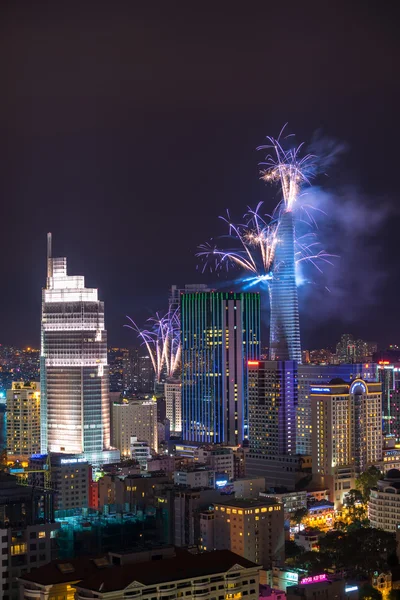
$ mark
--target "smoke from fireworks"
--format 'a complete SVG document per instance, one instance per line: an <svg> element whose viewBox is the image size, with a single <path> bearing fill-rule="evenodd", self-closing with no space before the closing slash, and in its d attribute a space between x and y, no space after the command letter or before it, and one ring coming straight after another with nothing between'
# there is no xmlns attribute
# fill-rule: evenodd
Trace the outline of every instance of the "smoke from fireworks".
<svg viewBox="0 0 400 600"><path fill-rule="evenodd" d="M242 224L234 224L229 217L219 217L228 224L229 234L221 237L218 245L209 243L201 245L197 254L208 265L217 270L224 268L236 267L248 273L249 277L244 280L253 285L271 280L279 266L275 262L276 247L280 243L279 232L282 214L297 209L304 211L306 218L299 218L298 223L304 223L310 228L316 224L311 211L312 207L302 202L296 207L304 184L309 184L314 170L314 155L300 156L303 144L294 149L285 151L280 142L281 134L278 139L267 137L268 144L257 148L258 150L271 149L272 153L267 155L265 161L261 163L261 179L267 182L279 182L282 192L282 200L275 209L272 215L260 215L262 203L258 204L255 210L248 209ZM319 270L319 261L330 263L332 256L323 250L313 230L295 237L295 261L297 265L307 260Z"/></svg>
<svg viewBox="0 0 400 600"><path fill-rule="evenodd" d="M146 348L151 360L155 374L156 380L159 384L164 374L168 378L173 378L179 368L181 359L180 317L179 309L170 309L163 317L156 313L156 316L148 319L149 329L141 329L129 316L128 318L131 324L124 326L136 332L142 343Z"/></svg>

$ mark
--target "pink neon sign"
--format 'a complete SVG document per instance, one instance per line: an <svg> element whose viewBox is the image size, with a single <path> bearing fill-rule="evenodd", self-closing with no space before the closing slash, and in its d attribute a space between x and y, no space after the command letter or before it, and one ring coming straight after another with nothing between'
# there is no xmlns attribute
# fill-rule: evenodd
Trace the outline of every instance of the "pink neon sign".
<svg viewBox="0 0 400 600"><path fill-rule="evenodd" d="M304 578L300 580L300 584L309 584L314 583L327 581L327 576L324 572L324 574L321 574L309 577Z"/></svg>

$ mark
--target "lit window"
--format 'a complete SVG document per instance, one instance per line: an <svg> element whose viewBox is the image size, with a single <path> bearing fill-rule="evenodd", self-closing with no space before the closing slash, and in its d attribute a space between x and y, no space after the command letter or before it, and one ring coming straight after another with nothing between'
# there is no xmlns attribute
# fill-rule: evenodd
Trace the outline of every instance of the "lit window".
<svg viewBox="0 0 400 600"><path fill-rule="evenodd" d="M46 536L46 532L44 531L39 531L38 536L40 538L45 538Z"/></svg>

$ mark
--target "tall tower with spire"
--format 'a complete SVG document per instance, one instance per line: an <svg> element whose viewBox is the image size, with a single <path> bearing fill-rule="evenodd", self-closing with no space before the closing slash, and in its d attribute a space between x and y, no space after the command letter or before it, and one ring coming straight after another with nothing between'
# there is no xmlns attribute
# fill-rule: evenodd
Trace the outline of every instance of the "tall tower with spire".
<svg viewBox="0 0 400 600"><path fill-rule="evenodd" d="M71 276L67 274L67 258L52 258L52 236L50 232L47 237L47 281L42 293L41 348L41 453L56 452L80 455L94 465L117 460L120 452L110 448L109 384L107 358L107 334L104 321L104 303L98 299L98 290L85 287L84 276Z"/></svg>
<svg viewBox="0 0 400 600"><path fill-rule="evenodd" d="M293 212L285 211L281 216L277 233L278 239L275 254L275 267L273 277L270 284L270 360L277 360L281 361L294 360L301 364L301 351L298 296L296 281L295 264L294 231Z"/></svg>

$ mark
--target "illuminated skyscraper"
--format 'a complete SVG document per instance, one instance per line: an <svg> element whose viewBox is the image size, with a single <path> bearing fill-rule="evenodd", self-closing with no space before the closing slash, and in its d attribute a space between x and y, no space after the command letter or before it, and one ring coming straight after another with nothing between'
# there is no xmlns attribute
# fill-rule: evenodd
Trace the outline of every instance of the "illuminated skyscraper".
<svg viewBox="0 0 400 600"><path fill-rule="evenodd" d="M51 258L51 234L48 234L47 282L42 295L41 356L41 453L54 452L83 455L90 463L103 463L118 459L119 452L110 448L109 381L107 359L107 336L104 323L104 303L98 300L98 289L85 288L84 276L67 276L67 258Z"/></svg>
<svg viewBox="0 0 400 600"><path fill-rule="evenodd" d="M182 419L183 439L189 441L237 444L248 436L247 361L259 358L260 348L260 294L248 293L197 292L181 294L182 352Z"/></svg>
<svg viewBox="0 0 400 600"><path fill-rule="evenodd" d="M381 384L368 382L360 378L354 380L349 384L340 379L335 379L328 384L311 387L312 433L312 469L316 481L330 490L330 500L336 503L342 503L345 495L353 487L356 474L364 471L369 465L378 463L382 458L382 429Z"/></svg>
<svg viewBox="0 0 400 600"><path fill-rule="evenodd" d="M270 283L270 359L279 361L294 360L300 363L302 359L301 350L298 302L295 267L294 231L293 212L287 211L282 215L278 231L278 240L275 253L275 262L276 266L273 277Z"/></svg>

